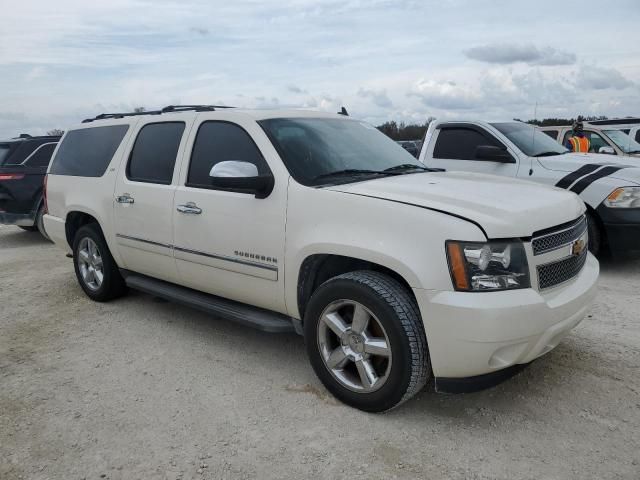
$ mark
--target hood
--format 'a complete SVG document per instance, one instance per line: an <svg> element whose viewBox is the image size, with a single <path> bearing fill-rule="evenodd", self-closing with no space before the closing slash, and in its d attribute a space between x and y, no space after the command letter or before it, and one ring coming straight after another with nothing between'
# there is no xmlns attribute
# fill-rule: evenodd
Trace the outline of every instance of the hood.
<svg viewBox="0 0 640 480"><path fill-rule="evenodd" d="M540 157L535 159L545 168L551 170L570 173L575 171L585 165L595 165L624 167L606 177L620 180L628 184L640 184L640 162L634 157L597 154L589 154L572 153L549 157Z"/></svg>
<svg viewBox="0 0 640 480"><path fill-rule="evenodd" d="M583 202L574 194L563 190L526 181L503 177L465 172L433 172L381 178L355 183L330 187L331 190L389 200L441 211L465 218L481 225L490 239L531 236L534 232L561 224L575 219L581 215L585 208Z"/></svg>

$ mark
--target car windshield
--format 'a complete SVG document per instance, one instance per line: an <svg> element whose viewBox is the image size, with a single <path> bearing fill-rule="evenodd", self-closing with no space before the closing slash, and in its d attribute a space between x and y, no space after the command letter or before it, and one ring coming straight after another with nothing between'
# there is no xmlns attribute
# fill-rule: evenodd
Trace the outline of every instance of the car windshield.
<svg viewBox="0 0 640 480"><path fill-rule="evenodd" d="M640 143L637 142L628 135L620 130L605 130L604 132L623 152L628 153L640 153Z"/></svg>
<svg viewBox="0 0 640 480"><path fill-rule="evenodd" d="M568 153L569 150L547 135L533 126L519 122L491 123L491 125L503 134L521 150L528 156L547 156L558 155Z"/></svg>
<svg viewBox="0 0 640 480"><path fill-rule="evenodd" d="M3 165L10 151L10 145L6 144L0 144L0 166Z"/></svg>
<svg viewBox="0 0 640 480"><path fill-rule="evenodd" d="M263 120L259 123L271 140L292 176L299 182L308 186L323 185L329 183L346 183L360 180L364 177L380 176L425 170L425 166L399 145L368 123L349 119L315 118L278 118Z"/></svg>

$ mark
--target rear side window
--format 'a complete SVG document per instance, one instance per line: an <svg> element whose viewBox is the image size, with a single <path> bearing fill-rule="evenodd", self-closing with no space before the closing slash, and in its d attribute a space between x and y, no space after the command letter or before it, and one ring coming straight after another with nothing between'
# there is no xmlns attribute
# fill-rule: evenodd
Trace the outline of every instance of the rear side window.
<svg viewBox="0 0 640 480"><path fill-rule="evenodd" d="M26 165L33 167L44 167L48 166L52 155L54 151L57 144L55 143L50 143L41 145L26 161Z"/></svg>
<svg viewBox="0 0 640 480"><path fill-rule="evenodd" d="M186 186L210 188L211 184L209 173L214 165L223 161L241 161L253 163L257 168L259 174L269 173L268 167L258 148L245 130L239 126L232 123L216 121L202 123L198 131L192 153Z"/></svg>
<svg viewBox="0 0 640 480"><path fill-rule="evenodd" d="M67 133L58 149L49 173L60 175L95 177L99 177L104 174L112 158L123 139L129 127L128 125L116 125L73 130Z"/></svg>
<svg viewBox="0 0 640 480"><path fill-rule="evenodd" d="M127 165L127 178L133 181L149 183L166 184L171 184L178 150L185 127L185 122L166 122L149 124L143 127L138 134Z"/></svg>
<svg viewBox="0 0 640 480"><path fill-rule="evenodd" d="M0 166L4 164L5 160L8 158L11 148L12 147L8 144L0 144Z"/></svg>
<svg viewBox="0 0 640 480"><path fill-rule="evenodd" d="M558 130L544 130L543 133L544 133L555 140L559 139L558 138L559 132Z"/></svg>
<svg viewBox="0 0 640 480"><path fill-rule="evenodd" d="M477 147L482 145L501 146L497 141L486 136L472 129L466 128L446 128L441 130L437 137L433 158L467 160L474 160Z"/></svg>
<svg viewBox="0 0 640 480"><path fill-rule="evenodd" d="M635 140L638 142L640 142L640 130L637 130L635 136Z"/></svg>

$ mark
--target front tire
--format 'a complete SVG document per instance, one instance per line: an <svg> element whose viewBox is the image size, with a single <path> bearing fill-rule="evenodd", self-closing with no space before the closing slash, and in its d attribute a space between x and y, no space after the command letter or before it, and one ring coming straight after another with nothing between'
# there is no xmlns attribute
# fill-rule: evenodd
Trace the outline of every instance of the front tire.
<svg viewBox="0 0 640 480"><path fill-rule="evenodd" d="M80 228L74 238L73 249L74 266L77 279L84 292L94 301L104 302L122 296L126 291L126 285L110 252L98 224L92 223Z"/></svg>
<svg viewBox="0 0 640 480"><path fill-rule="evenodd" d="M327 389L337 398L348 405L369 412L379 412L389 410L408 400L422 389L428 381L431 372L426 337L415 299L401 284L389 276L374 271L356 271L337 276L322 284L313 294L306 309L304 321L305 342L312 367Z"/></svg>
<svg viewBox="0 0 640 480"><path fill-rule="evenodd" d="M599 256L602 250L602 245L603 237L599 222L593 214L589 212L587 215L587 222L589 241L589 251L595 256Z"/></svg>

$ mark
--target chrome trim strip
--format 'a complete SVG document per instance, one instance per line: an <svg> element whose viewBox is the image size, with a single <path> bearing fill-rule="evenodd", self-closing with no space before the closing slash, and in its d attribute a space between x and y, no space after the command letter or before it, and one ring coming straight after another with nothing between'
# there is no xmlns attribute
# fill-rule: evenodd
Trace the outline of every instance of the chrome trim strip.
<svg viewBox="0 0 640 480"><path fill-rule="evenodd" d="M173 246L174 250L186 253L202 256L219 260L227 261L239 264L260 268L271 271L278 271L278 267L270 265L243 260L238 259L221 255L213 254L185 248L181 247Z"/></svg>
<svg viewBox="0 0 640 480"><path fill-rule="evenodd" d="M136 241L149 244L166 248L170 249L174 249L172 245L148 240L136 237L134 237L122 234L116 233L116 237L117 237L129 240Z"/></svg>
<svg viewBox="0 0 640 480"><path fill-rule="evenodd" d="M208 253L176 246L148 240L117 233L116 237L162 247L186 253L203 256L209 258L226 261L239 264L277 272L278 268L277 266L258 263L226 256Z"/></svg>
<svg viewBox="0 0 640 480"><path fill-rule="evenodd" d="M27 157L23 161L20 165L26 165L27 163L39 150L48 145L55 145L59 142L47 142L49 143L44 143L39 146Z"/></svg>

